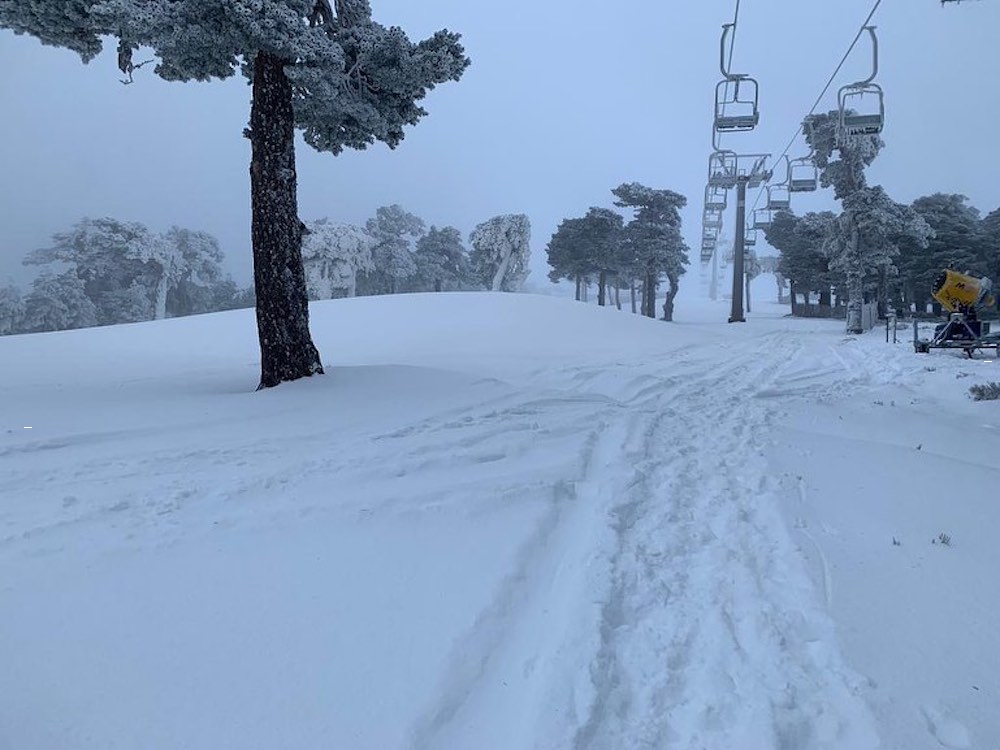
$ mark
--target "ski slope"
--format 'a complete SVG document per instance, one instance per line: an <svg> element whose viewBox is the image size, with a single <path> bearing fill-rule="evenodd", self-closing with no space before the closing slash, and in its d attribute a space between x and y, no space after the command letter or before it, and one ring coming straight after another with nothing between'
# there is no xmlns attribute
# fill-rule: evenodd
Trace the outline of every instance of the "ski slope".
<svg viewBox="0 0 1000 750"><path fill-rule="evenodd" d="M726 305L682 301L674 325L547 296L440 293L313 303L312 328L329 374L255 394L257 350L252 311L0 339L0 742L2 750L290 748L619 748L724 749L1000 748L1000 606L997 481L1000 415L995 404L968 401L968 385L1000 378L1000 364L938 353L922 358L873 334L849 339L836 322L791 320L767 304L744 325L726 325ZM930 543L945 531L951 544Z"/></svg>

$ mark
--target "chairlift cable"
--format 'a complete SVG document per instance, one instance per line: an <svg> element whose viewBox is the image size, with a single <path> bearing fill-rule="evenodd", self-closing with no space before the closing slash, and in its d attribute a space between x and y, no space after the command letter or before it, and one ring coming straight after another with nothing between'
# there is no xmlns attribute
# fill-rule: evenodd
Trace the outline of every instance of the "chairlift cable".
<svg viewBox="0 0 1000 750"><path fill-rule="evenodd" d="M876 0L866 19L861 25L855 37L809 111L806 117L813 115L844 65L877 11L883 0ZM798 127L781 154L775 162L780 162L788 153L803 129L801 121ZM766 188L761 187L758 191L751 210L756 208Z"/></svg>

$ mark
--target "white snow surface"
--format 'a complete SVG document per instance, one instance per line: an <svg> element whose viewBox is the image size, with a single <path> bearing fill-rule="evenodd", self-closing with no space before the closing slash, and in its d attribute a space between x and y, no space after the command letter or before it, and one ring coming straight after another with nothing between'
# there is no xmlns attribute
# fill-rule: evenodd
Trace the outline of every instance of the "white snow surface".
<svg viewBox="0 0 1000 750"><path fill-rule="evenodd" d="M672 324L552 297L483 293L361 298L312 303L312 328L328 374L256 393L257 347L252 311L0 339L0 750L409 748L471 750L658 748L689 750L1000 748L1000 406L968 400L968 385L1000 379L1000 363L884 343L884 331L847 338L840 322L785 319L785 308L760 304L746 324L726 325L726 305L682 300Z"/></svg>

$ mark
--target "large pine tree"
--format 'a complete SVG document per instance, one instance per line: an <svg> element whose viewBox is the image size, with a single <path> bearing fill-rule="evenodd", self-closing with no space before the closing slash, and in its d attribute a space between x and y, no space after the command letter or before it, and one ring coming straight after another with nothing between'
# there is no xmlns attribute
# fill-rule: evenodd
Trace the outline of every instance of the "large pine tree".
<svg viewBox="0 0 1000 750"><path fill-rule="evenodd" d="M157 74L167 80L187 81L229 77L240 71L253 82L253 97L248 135L252 145L251 176L253 255L261 361L260 388L322 372L322 365L308 328L308 299L301 255L302 226L297 213L294 131L297 126L312 147L336 154L347 148L362 149L379 140L394 148L404 137L403 126L416 124L426 112L418 103L435 84L459 78L469 63L457 35L445 29L414 45L398 27L385 27L373 21L368 0L273 0L23 0L0 0L0 27L35 36L44 43L76 50L86 62L100 52L104 35L117 38L119 67L130 77L134 70L132 53L140 47L152 48L158 59Z"/></svg>

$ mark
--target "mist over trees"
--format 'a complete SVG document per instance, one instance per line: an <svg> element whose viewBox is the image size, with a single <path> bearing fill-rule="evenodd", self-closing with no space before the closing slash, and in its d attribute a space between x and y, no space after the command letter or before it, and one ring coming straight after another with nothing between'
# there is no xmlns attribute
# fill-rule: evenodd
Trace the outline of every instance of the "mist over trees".
<svg viewBox="0 0 1000 750"><path fill-rule="evenodd" d="M221 268L223 254L216 239L208 233L177 227L158 235L143 224L107 218L82 219L66 231L53 234L51 246L29 252L23 262L42 270L24 295L12 284L0 289L0 334L48 331L135 322L253 306L252 292L240 289Z"/></svg>

